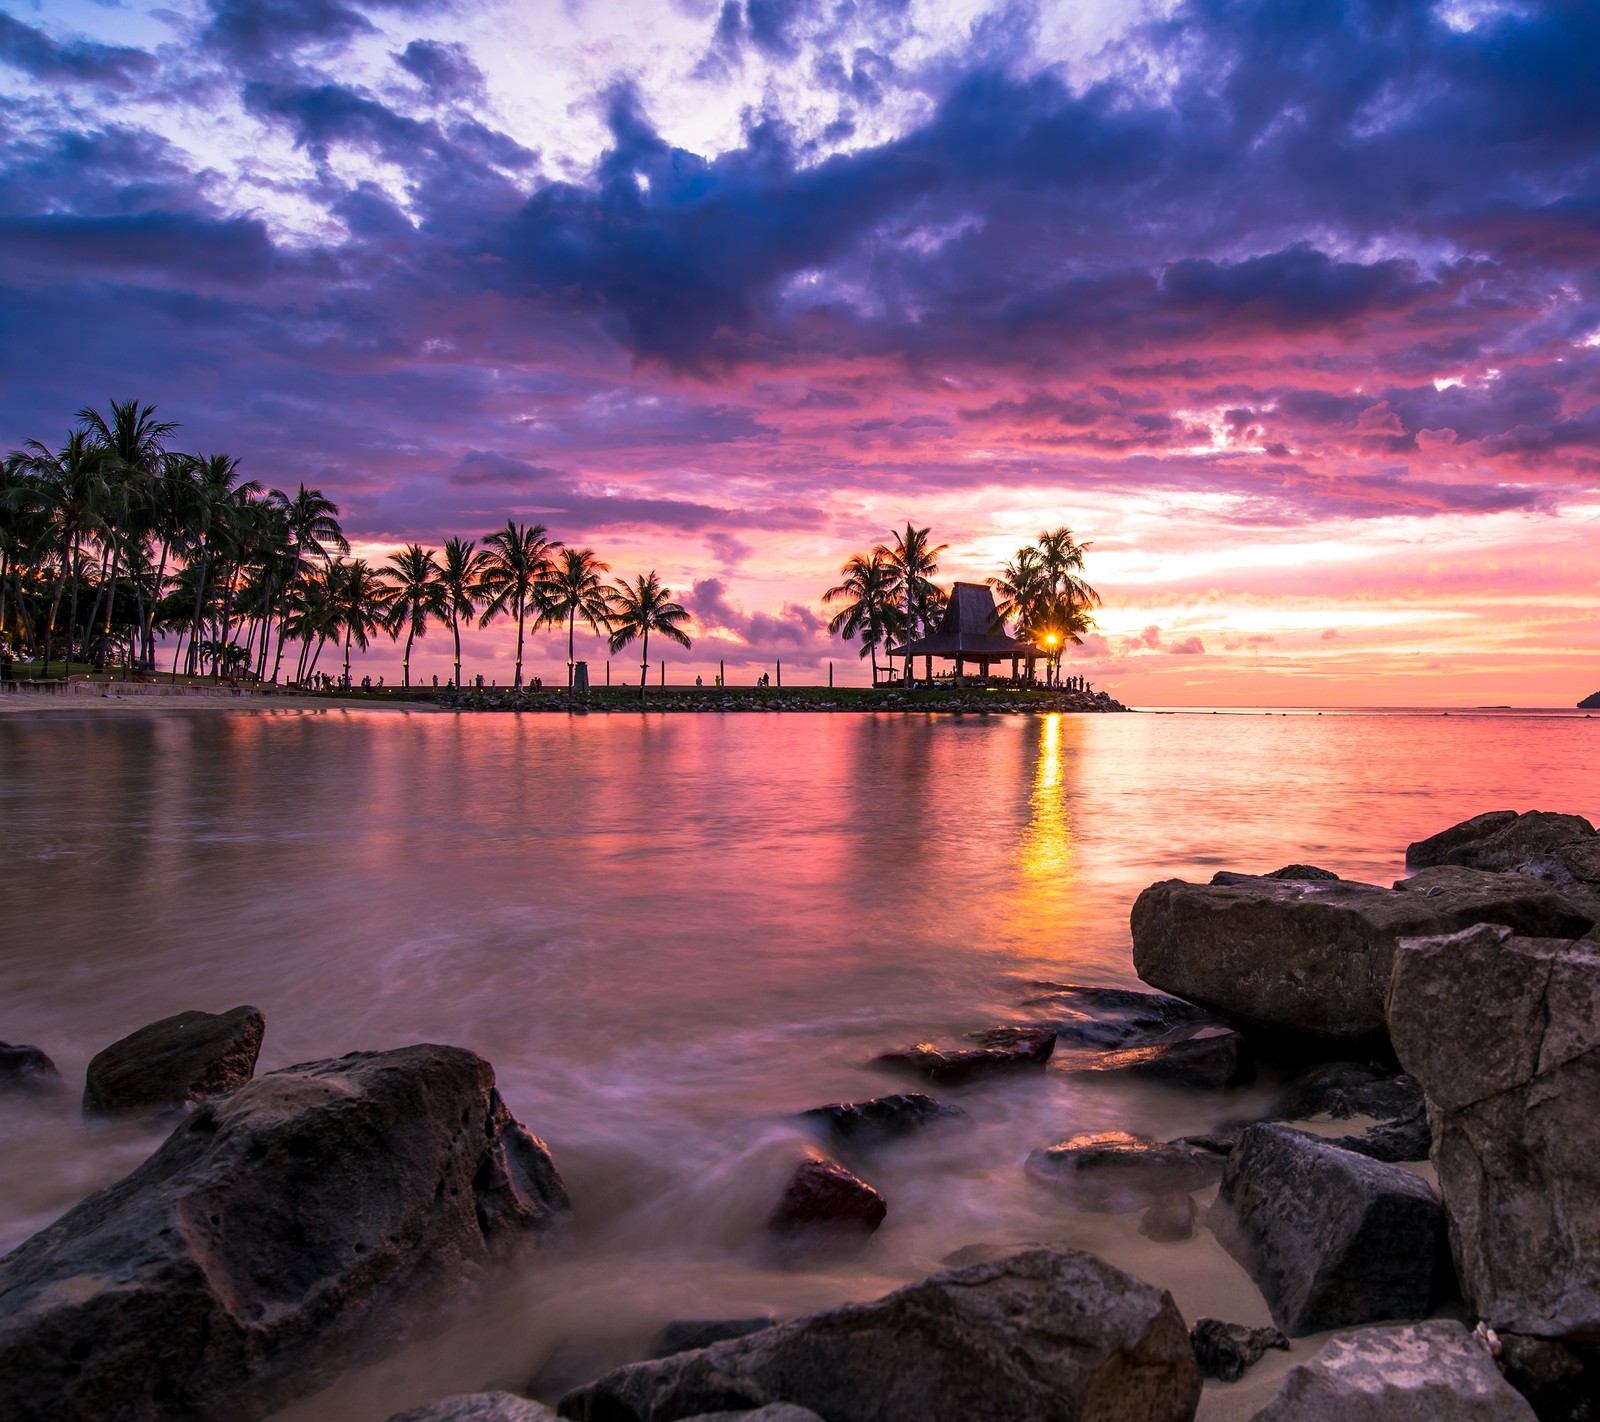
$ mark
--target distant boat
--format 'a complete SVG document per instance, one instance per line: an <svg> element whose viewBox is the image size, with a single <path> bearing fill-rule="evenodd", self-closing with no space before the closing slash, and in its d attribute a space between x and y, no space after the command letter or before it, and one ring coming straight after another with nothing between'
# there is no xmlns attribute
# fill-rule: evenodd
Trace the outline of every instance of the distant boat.
<svg viewBox="0 0 1600 1422"><path fill-rule="evenodd" d="M1578 703L1578 709L1593 710L1600 709L1600 692L1596 692Z"/></svg>

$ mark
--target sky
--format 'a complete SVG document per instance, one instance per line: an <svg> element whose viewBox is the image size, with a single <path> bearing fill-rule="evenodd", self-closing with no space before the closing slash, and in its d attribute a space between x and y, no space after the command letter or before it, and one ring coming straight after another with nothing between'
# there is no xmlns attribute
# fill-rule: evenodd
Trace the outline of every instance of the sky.
<svg viewBox="0 0 1600 1422"><path fill-rule="evenodd" d="M365 556L525 520L600 553L620 576L655 568L695 616L695 651L670 651L668 675L749 678L781 659L787 680L866 680L856 647L828 638L821 595L845 560L911 520L946 545L940 577L982 580L1046 527L1071 526L1105 606L1071 669L1139 705L1570 705L1600 684L1600 7L1591 4L982 3L978 0L172 0L6 0L0 35L0 445L61 441L78 407L136 395L179 423L186 448L233 453L264 484L323 488ZM508 680L514 636L502 625L469 638L468 671ZM412 657L416 674L448 672L448 637L436 629ZM531 669L560 679L565 642L537 634ZM367 668L394 678L399 654L385 644Z"/></svg>

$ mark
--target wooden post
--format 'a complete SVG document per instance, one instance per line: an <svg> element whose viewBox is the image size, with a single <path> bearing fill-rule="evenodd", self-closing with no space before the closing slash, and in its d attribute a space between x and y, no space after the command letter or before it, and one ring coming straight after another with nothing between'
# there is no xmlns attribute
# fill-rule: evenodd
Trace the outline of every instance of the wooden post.
<svg viewBox="0 0 1600 1422"><path fill-rule="evenodd" d="M663 659L660 664L660 685L664 690L665 684L665 664Z"/></svg>
<svg viewBox="0 0 1600 1422"><path fill-rule="evenodd" d="M719 685L724 687L726 686L725 671L725 661L719 658Z"/></svg>
<svg viewBox="0 0 1600 1422"><path fill-rule="evenodd" d="M776 666L776 684L778 689L781 689L782 684L781 677L781 660L777 660L775 664Z"/></svg>
<svg viewBox="0 0 1600 1422"><path fill-rule="evenodd" d="M608 659L605 664L606 668L606 680L605 684L609 688L611 684L610 664Z"/></svg>
<svg viewBox="0 0 1600 1422"><path fill-rule="evenodd" d="M828 664L828 685L831 690L833 686L833 664L831 659Z"/></svg>

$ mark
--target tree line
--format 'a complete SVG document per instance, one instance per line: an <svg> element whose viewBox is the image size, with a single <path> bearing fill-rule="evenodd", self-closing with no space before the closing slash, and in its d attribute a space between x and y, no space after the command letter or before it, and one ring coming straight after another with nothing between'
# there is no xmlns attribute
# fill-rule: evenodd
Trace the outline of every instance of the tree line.
<svg viewBox="0 0 1600 1422"><path fill-rule="evenodd" d="M403 682L409 688L411 647L434 624L450 630L454 645L454 685L462 686L461 629L508 618L518 626L514 686L522 687L526 631L554 625L567 631L569 689L577 624L606 637L613 653L640 642L642 697L652 634L689 648L688 614L653 571L608 583L609 566L591 549L566 546L540 524L507 523L481 539L448 538L438 550L411 543L377 567L351 555L335 502L302 482L293 494L243 477L237 459L225 454L193 455L174 448L177 424L158 419L155 406L128 400L79 410L64 442L55 450L34 439L0 459L0 639L13 639L49 669L54 656L101 666L114 661L153 671L158 637L175 637L171 673L279 680L287 648L294 654L294 682L310 684L329 643L343 651L343 682L349 685L351 649L366 650L376 634L405 639Z"/></svg>
<svg viewBox="0 0 1600 1422"><path fill-rule="evenodd" d="M860 642L860 657L871 657L873 684L878 682L878 652L881 647L889 657L891 678L894 674L892 647L936 631L949 598L932 580L947 544L931 544L931 529L908 525L892 534L891 542L851 556L841 568L841 582L823 592L823 603L840 605L828 623L829 634ZM1083 577L1085 554L1091 544L1078 542L1066 526L1042 533L1036 542L1020 548L998 576L986 580L997 602L991 633L1004 633L1007 622L1014 622L1016 640L1045 663L1047 683L1059 682L1061 659L1068 645L1079 645L1094 623L1092 612L1102 599ZM903 679L911 681L911 657L904 658Z"/></svg>

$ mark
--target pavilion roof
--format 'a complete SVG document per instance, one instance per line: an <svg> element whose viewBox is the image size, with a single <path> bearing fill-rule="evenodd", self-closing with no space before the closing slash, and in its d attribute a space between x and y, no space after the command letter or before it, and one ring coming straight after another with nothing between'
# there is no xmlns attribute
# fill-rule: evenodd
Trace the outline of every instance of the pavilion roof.
<svg viewBox="0 0 1600 1422"><path fill-rule="evenodd" d="M991 589L987 585L957 582L953 586L938 629L933 633L910 641L905 646L891 649L894 655L954 657L1005 657L1027 654L1032 648L1005 633Z"/></svg>

